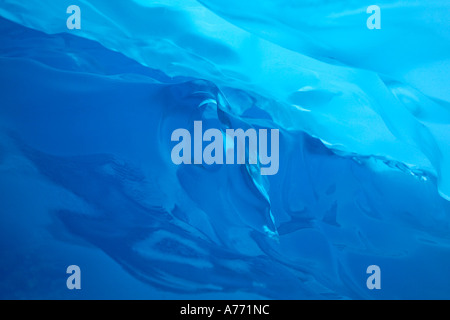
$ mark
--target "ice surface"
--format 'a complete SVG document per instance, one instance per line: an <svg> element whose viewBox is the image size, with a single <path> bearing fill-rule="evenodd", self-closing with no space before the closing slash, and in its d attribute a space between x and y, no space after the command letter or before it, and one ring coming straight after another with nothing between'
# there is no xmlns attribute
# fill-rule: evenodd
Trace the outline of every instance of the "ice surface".
<svg viewBox="0 0 450 320"><path fill-rule="evenodd" d="M366 3L358 1L168 1L77 1L82 10L82 30L68 31L65 23L68 1L0 1L0 124L1 228L0 297L74 297L60 287L65 275L55 279L58 267L76 263L92 272L84 283L93 287L80 293L80 297L259 298L448 298L450 257L450 171L449 15L449 1L378 1L382 11L382 30L366 29ZM202 166L176 166L170 160L170 132L179 127L191 129L194 120L202 120L206 128L276 128L280 130L280 170L275 176L260 176L258 170L246 165ZM385 287L379 291L367 291L365 267L372 264L381 265ZM128 295L109 282L117 280Z"/></svg>

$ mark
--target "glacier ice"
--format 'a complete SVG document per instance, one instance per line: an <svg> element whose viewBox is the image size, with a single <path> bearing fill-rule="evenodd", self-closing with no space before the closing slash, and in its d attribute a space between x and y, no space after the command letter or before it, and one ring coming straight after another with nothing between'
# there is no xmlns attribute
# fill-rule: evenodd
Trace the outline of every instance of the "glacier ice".
<svg viewBox="0 0 450 320"><path fill-rule="evenodd" d="M43 288L19 285L27 269L10 267L17 261L45 272L41 281L53 297L68 297L53 279L56 266L76 257L98 273L124 279L131 274L133 297L187 297L328 298L448 298L450 187L450 126L448 1L378 1L382 11L382 29L374 32L365 28L366 4L359 1L244 1L194 0L78 1L83 16L82 30L68 31L65 24L67 1L24 1L0 0L0 167L2 200L1 209L1 243L10 243L12 250L1 249L0 297L43 297ZM192 126L194 120L202 120L207 128L275 128L280 130L280 167L276 176L261 176L253 166L175 166L170 160L170 134L176 128ZM365 289L365 267L377 262L392 285L377 293ZM103 280L94 293L86 292L84 298L121 296ZM95 269L94 260L102 261L102 269ZM48 257L49 246L57 255Z"/></svg>

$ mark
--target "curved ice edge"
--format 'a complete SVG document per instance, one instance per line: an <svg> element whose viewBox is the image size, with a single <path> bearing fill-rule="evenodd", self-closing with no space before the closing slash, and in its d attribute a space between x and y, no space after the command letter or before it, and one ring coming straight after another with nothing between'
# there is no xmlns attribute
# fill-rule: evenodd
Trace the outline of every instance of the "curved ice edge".
<svg viewBox="0 0 450 320"><path fill-rule="evenodd" d="M436 174L428 170L425 170L413 164L407 164L385 155L378 155L374 154L366 155L345 151L341 148L342 145L337 146L319 138L320 137L314 137L322 142L324 146L337 155L343 157L351 158L358 163L365 165L373 170L380 171L392 169L400 171L410 175L419 180L426 181L432 181L436 187L439 195L445 200L450 201L450 196L443 192L439 187L439 179Z"/></svg>

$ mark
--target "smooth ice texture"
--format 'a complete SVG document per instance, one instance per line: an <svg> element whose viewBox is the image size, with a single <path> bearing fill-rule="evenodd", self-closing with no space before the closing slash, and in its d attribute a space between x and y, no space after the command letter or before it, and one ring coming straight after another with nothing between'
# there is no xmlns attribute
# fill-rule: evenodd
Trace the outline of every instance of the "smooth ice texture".
<svg viewBox="0 0 450 320"><path fill-rule="evenodd" d="M72 1L0 1L0 141L0 232L0 298L278 298L450 298L450 276L450 184L449 1L378 1L382 14L381 30L366 29L367 3L359 1L142 1L77 1L82 11L82 30L66 30L66 9ZM172 130L192 127L195 120L202 120L205 128L276 128L280 130L280 169L275 176L260 176L257 167L241 165L174 165L170 160ZM65 289L65 267L77 263L83 271L83 290L77 293ZM366 266L378 264L382 271L382 291L366 289Z"/></svg>
<svg viewBox="0 0 450 320"><path fill-rule="evenodd" d="M369 30L366 25L368 1L243 1L145 0L110 2L81 0L78 4L83 10L82 28L77 34L97 41L110 49L121 52L145 65L162 71L171 76L191 76L212 81L222 88L229 87L261 96L266 101L259 103L279 127L303 130L325 142L329 147L348 153L377 157L397 162L418 173L426 172L437 177L441 196L450 199L450 168L443 163L450 163L449 104L450 35L449 26L450 3L446 1L378 1L382 14L381 30ZM72 2L47 0L17 1L3 0L0 12L4 17L48 33L68 32L61 15ZM238 100L231 112L240 114L244 106Z"/></svg>

